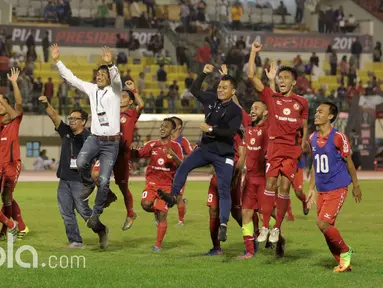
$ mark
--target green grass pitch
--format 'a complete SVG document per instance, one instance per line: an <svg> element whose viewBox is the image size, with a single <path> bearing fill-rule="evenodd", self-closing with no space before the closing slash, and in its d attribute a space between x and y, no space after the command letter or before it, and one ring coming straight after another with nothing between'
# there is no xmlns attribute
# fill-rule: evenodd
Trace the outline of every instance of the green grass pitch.
<svg viewBox="0 0 383 288"><path fill-rule="evenodd" d="M15 196L21 207L23 216L31 231L22 241L16 241L14 252L22 245L31 245L38 251L39 268L33 269L19 268L16 263L14 268L8 269L6 261L0 268L0 280L5 287L158 287L289 287L307 288L312 287L383 287L383 219L383 181L361 181L363 199L361 204L355 204L350 192L338 218L337 225L345 240L355 251L352 264L354 269L351 273L335 274L331 272L335 264L322 236L315 224L315 211L311 211L308 216L303 216L300 204L296 198L292 197L295 222L284 222L284 233L287 240L285 258L276 259L273 251L266 250L262 247L255 258L248 260L239 260L232 258L244 252L241 230L232 218L229 224L228 241L223 244L224 256L205 257L201 256L211 248L209 233L209 219L206 204L208 182L188 182L185 195L189 200L184 228L177 227L177 208L170 209L168 220L168 228L161 253L153 253L151 249L155 242L156 232L152 214L144 212L139 204L144 182L133 182L130 186L134 196L135 207L138 217L131 229L124 232L120 230L125 217L125 210L122 199L116 186L112 186L119 198L118 202L107 208L102 216L102 221L110 227L108 251L98 250L98 237L88 228L79 216L78 220L86 248L68 251L62 248L67 244L63 222L58 211L56 193L57 183L19 183L16 189ZM85 268L59 268L42 268L42 263L47 263L51 255L57 256L53 260L65 257L61 265L65 267L67 260L76 255L85 257ZM31 261L31 255L24 251L21 258L26 261ZM1 242L0 246L7 252L6 242ZM58 261L52 261L50 266L59 265Z"/></svg>

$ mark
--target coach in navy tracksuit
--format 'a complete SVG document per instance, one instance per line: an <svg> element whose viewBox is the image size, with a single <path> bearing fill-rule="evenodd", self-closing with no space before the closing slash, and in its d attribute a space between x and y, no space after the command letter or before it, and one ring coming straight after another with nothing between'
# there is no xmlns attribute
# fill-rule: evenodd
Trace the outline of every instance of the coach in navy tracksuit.
<svg viewBox="0 0 383 288"><path fill-rule="evenodd" d="M226 241L227 223L229 219L231 207L231 203L230 188L234 166L234 147L234 136L239 129L242 121L242 113L241 108L234 103L232 98L235 94L236 84L233 78L229 76L223 76L220 82L217 90L217 94L202 91L201 86L208 73L213 72L213 66L208 64L203 68L203 73L199 75L192 85L190 91L204 107L205 121L200 127L203 133L200 145L181 165L177 170L171 191L171 195L160 190L158 192L160 197L168 203L170 208L176 203L175 201L186 181L188 175L193 169L205 166L210 164L214 166L218 182L219 203L220 211L220 226L218 238L221 241Z"/></svg>

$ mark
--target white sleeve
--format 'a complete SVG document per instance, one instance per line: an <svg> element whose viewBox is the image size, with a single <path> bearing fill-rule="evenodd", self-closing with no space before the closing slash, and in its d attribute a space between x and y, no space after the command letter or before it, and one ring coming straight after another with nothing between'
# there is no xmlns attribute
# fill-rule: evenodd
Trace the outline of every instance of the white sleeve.
<svg viewBox="0 0 383 288"><path fill-rule="evenodd" d="M93 88L94 84L89 82L86 82L80 79L73 74L71 70L70 70L60 61L56 63L57 67L61 76L62 77L72 86L78 89L83 92L89 96L88 94Z"/></svg>
<svg viewBox="0 0 383 288"><path fill-rule="evenodd" d="M122 85L121 78L119 72L119 71L116 65L111 66L113 67L108 68L111 81L111 85L113 90L119 98L122 90Z"/></svg>

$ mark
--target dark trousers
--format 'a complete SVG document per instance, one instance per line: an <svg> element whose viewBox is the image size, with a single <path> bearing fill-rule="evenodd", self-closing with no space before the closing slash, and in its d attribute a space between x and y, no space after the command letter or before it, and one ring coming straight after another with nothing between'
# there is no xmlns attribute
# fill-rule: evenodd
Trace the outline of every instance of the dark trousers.
<svg viewBox="0 0 383 288"><path fill-rule="evenodd" d="M91 176L92 160L97 158L100 162L99 179L99 184L95 201L93 212L96 216L102 214L107 199L107 195L109 190L110 178L119 150L119 141L118 139L111 141L104 141L97 139L96 135L91 135L86 140L77 158L77 165L84 185L90 186L94 186L95 184ZM86 199L90 195L81 195L82 199Z"/></svg>
<svg viewBox="0 0 383 288"><path fill-rule="evenodd" d="M355 151L357 152L353 152L351 156L353 162L356 170L359 169L359 168L361 164L361 156L359 151Z"/></svg>
<svg viewBox="0 0 383 288"><path fill-rule="evenodd" d="M44 60L45 63L48 63L49 59L49 48L43 48L43 52Z"/></svg>
<svg viewBox="0 0 383 288"><path fill-rule="evenodd" d="M89 207L88 200L84 200L80 197L83 186L82 182L68 181L60 179L60 180L57 192L57 196L59 209L61 216L64 221L65 228L67 237L70 243L82 243L82 238L80 235L78 224L76 217L75 210L79 213L82 218L86 221L89 219L92 214L92 209Z"/></svg>
<svg viewBox="0 0 383 288"><path fill-rule="evenodd" d="M146 4L147 11L147 15L149 19L150 17L150 11L151 13L151 18L156 18L156 13L155 9L154 4Z"/></svg>
<svg viewBox="0 0 383 288"><path fill-rule="evenodd" d="M173 183L171 191L173 196L178 196L185 183L189 173L196 168L205 166L210 164L214 166L215 172L217 176L218 191L219 197L220 222L226 224L229 220L231 208L231 199L230 188L233 172L233 157L228 158L220 156L203 148L197 148L193 153L188 156L177 170Z"/></svg>
<svg viewBox="0 0 383 288"><path fill-rule="evenodd" d="M337 73L337 63L330 63L331 69L331 75L335 76Z"/></svg>
<svg viewBox="0 0 383 288"><path fill-rule="evenodd" d="M296 23L298 24L302 22L304 10L302 8L298 8L297 6L296 11Z"/></svg>
<svg viewBox="0 0 383 288"><path fill-rule="evenodd" d="M59 114L62 115L68 115L68 110L67 97L59 97Z"/></svg>

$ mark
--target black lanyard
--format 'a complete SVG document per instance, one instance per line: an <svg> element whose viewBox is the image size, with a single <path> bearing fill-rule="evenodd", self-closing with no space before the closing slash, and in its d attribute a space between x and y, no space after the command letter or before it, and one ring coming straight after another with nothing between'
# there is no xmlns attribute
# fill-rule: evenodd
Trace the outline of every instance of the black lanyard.
<svg viewBox="0 0 383 288"><path fill-rule="evenodd" d="M73 153L73 149L74 135L71 136L69 142L70 140L70 148L71 154L71 158L75 158Z"/></svg>
<svg viewBox="0 0 383 288"><path fill-rule="evenodd" d="M101 90L97 90L96 93L96 111L98 114L98 92ZM103 110L104 110L104 107L101 102L102 97L109 91L105 90L104 94L100 97L100 105Z"/></svg>

